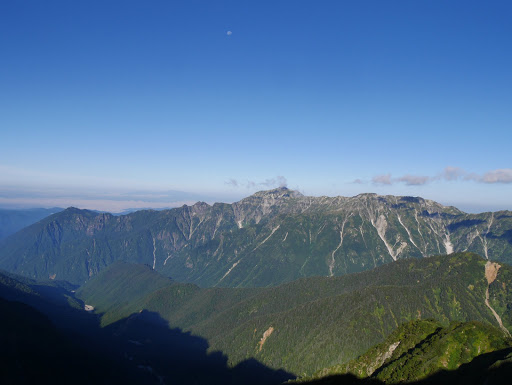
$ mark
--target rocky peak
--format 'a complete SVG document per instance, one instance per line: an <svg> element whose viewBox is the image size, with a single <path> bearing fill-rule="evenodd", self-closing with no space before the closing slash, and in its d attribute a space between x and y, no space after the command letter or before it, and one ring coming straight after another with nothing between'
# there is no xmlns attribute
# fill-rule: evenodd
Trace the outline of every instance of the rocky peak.
<svg viewBox="0 0 512 385"><path fill-rule="evenodd" d="M288 188L283 186L284 187L279 187L274 189L261 191L257 192L252 195L252 197L273 198L273 199L288 198L302 197L304 195L299 192L295 190L292 190Z"/></svg>

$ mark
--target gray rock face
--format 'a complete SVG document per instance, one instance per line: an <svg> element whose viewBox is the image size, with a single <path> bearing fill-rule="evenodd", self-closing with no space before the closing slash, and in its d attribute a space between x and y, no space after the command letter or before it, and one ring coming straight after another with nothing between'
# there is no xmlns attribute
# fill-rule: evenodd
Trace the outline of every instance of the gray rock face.
<svg viewBox="0 0 512 385"><path fill-rule="evenodd" d="M477 214L467 214L457 209L417 197L380 196L375 194L363 194L353 197L308 197L284 187L257 193L233 204L217 203L211 206L202 202L165 211L141 211L118 217L70 208L23 230L0 243L0 268L37 278L55 277L77 283L82 283L115 260L144 263L178 280L197 283L202 286L262 286L275 285L301 277L320 275L340 275L369 269L401 258L424 257L461 251L476 252L491 260L512 262L512 213L507 211Z"/></svg>

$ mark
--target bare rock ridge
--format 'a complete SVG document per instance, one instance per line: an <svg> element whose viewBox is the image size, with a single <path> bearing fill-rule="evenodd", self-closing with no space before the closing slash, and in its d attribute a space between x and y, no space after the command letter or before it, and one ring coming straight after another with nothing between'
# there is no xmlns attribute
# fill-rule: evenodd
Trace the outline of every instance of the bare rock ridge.
<svg viewBox="0 0 512 385"><path fill-rule="evenodd" d="M495 261L512 262L512 213L507 211L492 213L471 214L419 197L382 196L375 194L362 194L352 197L313 197L282 187L267 191L261 191L232 204L218 203L211 205L203 202L163 211L144 210L121 216L115 216L70 208L47 218L5 239L0 246L0 268L35 278L47 278L51 276L81 284L116 260L145 264L180 281L192 282L204 286L221 286L238 287L275 285L302 277L319 275L336 276L365 270L403 258L424 257L462 251L472 251Z"/></svg>

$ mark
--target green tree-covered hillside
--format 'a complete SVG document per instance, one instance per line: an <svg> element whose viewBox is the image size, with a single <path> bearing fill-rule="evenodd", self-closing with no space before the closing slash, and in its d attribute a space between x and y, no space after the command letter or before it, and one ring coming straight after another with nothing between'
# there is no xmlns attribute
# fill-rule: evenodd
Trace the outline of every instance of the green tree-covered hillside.
<svg viewBox="0 0 512 385"><path fill-rule="evenodd" d="M401 325L387 337L385 341L373 347L356 359L344 364L321 370L311 377L303 379L299 382L340 374L353 374L360 378L370 378L379 380L387 384L393 384L423 380L442 370L453 371L465 364L472 362L478 356L500 351L512 357L512 340L504 336L502 331L496 327L475 321L465 322L454 321L447 325L435 320L415 320Z"/></svg>
<svg viewBox="0 0 512 385"><path fill-rule="evenodd" d="M282 368L297 375L311 374L324 368L348 362L382 341L396 328L404 322L419 319L434 319L446 327L453 321L477 321L498 327L500 322L504 325L503 338L512 328L512 313L510 309L511 268L504 264L493 264L470 252L419 259L404 259L373 270L339 277L320 277L304 278L272 288L201 288L195 285L171 282L145 295L131 294L128 285L136 287L158 281L158 273L147 267L144 274L140 273L141 266L116 265L102 272L79 290L76 294L87 303L91 303L102 316L102 325L108 325L128 315L145 309L157 313L173 327L177 327L208 339L211 351L219 350L228 355L231 366L252 356L273 369ZM110 279L120 267L130 278L125 285L110 285ZM486 305L486 292L490 298Z"/></svg>

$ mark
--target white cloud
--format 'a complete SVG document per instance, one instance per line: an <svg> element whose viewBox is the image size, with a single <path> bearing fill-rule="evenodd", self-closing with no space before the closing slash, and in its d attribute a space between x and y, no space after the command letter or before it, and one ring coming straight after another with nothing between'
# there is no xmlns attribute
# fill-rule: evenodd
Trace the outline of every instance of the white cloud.
<svg viewBox="0 0 512 385"><path fill-rule="evenodd" d="M421 176L409 175L409 174L401 177L397 179L399 182L403 182L407 185L409 186L413 186L424 185L428 183L432 180L432 178L427 176Z"/></svg>
<svg viewBox="0 0 512 385"><path fill-rule="evenodd" d="M498 170L494 170L486 172L481 179L482 182L487 183L506 183L504 184L512 183L512 169L496 169Z"/></svg>
<svg viewBox="0 0 512 385"><path fill-rule="evenodd" d="M235 179L232 178L230 179L224 184L229 185L235 188L239 187L239 182Z"/></svg>
<svg viewBox="0 0 512 385"><path fill-rule="evenodd" d="M450 166L447 166L444 171L442 175L442 177L446 180L451 181L456 180L466 175L467 174L462 168Z"/></svg>
<svg viewBox="0 0 512 385"><path fill-rule="evenodd" d="M226 32L227 37L228 36L231 36L232 34L232 30L231 32L230 30Z"/></svg>
<svg viewBox="0 0 512 385"><path fill-rule="evenodd" d="M387 185L391 185L395 183L403 183L409 186L418 186L425 185L433 181L439 180L454 181L460 180L478 182L476 183L497 184L507 184L512 183L512 169L499 169L488 171L481 175L474 173L469 173L458 167L449 166L444 169L444 171L436 176L424 176L407 174L397 178L392 178L390 174L377 175L371 179L374 184ZM361 179L356 179L353 183L361 183Z"/></svg>
<svg viewBox="0 0 512 385"><path fill-rule="evenodd" d="M287 179L283 176L277 176L273 178L269 178L262 182L248 181L244 183L240 182L236 179L230 178L225 184L229 185L236 188L240 187L244 187L248 189L255 189L260 186L264 188L268 188L287 187Z"/></svg>
<svg viewBox="0 0 512 385"><path fill-rule="evenodd" d="M375 184L379 184L390 185L393 183L391 178L391 174L387 174L383 175L379 175L372 178L372 182Z"/></svg>
<svg viewBox="0 0 512 385"><path fill-rule="evenodd" d="M263 182L259 183L259 185L271 188L276 187L286 187L287 185L287 179L283 176L277 176L277 177L269 179L267 179Z"/></svg>

